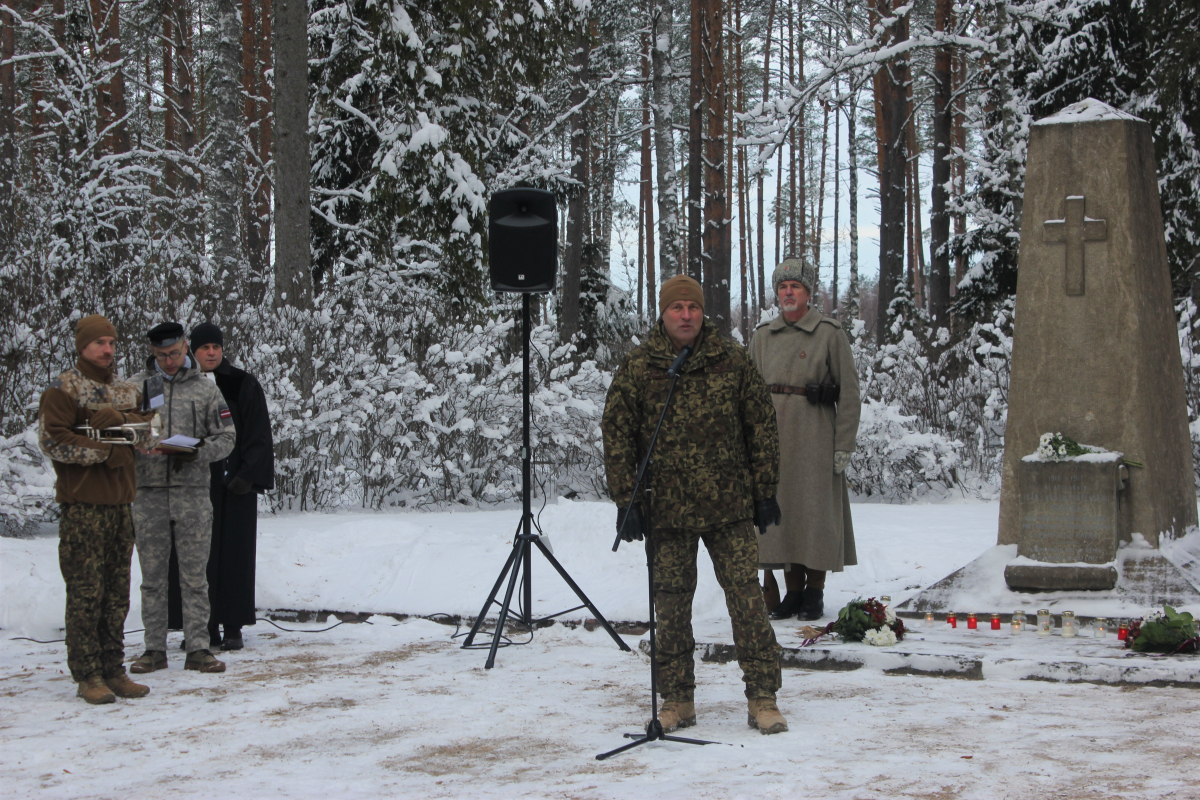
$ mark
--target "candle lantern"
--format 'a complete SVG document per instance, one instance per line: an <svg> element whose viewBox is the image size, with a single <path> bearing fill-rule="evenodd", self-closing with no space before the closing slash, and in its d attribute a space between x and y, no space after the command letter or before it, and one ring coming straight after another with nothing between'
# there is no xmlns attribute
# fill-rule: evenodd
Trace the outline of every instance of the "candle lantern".
<svg viewBox="0 0 1200 800"><path fill-rule="evenodd" d="M1038 635L1045 636L1051 635L1052 625L1049 609L1039 609L1037 613L1037 631Z"/></svg>
<svg viewBox="0 0 1200 800"><path fill-rule="evenodd" d="M969 613L967 619L967 625L968 629L973 630L977 630L978 624L977 614L973 613Z"/></svg>
<svg viewBox="0 0 1200 800"><path fill-rule="evenodd" d="M1062 636L1067 637L1073 637L1077 635L1078 628L1074 612L1070 611L1063 611L1061 617Z"/></svg>
<svg viewBox="0 0 1200 800"><path fill-rule="evenodd" d="M886 607L890 607L892 599L890 596L884 595L879 598L879 602Z"/></svg>
<svg viewBox="0 0 1200 800"><path fill-rule="evenodd" d="M935 619L934 613L930 611L925 613L924 620L924 626L928 628L929 627L933 627Z"/></svg>
<svg viewBox="0 0 1200 800"><path fill-rule="evenodd" d="M1000 615L993 613L991 616L990 624L991 630L997 631L1001 629L1001 622Z"/></svg>
<svg viewBox="0 0 1200 800"><path fill-rule="evenodd" d="M1093 633L1095 638L1106 638L1108 624L1105 618L1097 617L1093 623Z"/></svg>
<svg viewBox="0 0 1200 800"><path fill-rule="evenodd" d="M951 628L957 628L957 614L954 612L949 612L947 615L947 621Z"/></svg>
<svg viewBox="0 0 1200 800"><path fill-rule="evenodd" d="M1026 616L1024 612L1018 610L1012 615L1011 622L1012 631L1014 634L1022 632L1026 625Z"/></svg>
<svg viewBox="0 0 1200 800"><path fill-rule="evenodd" d="M1125 620L1119 620L1117 635L1118 640L1122 641L1126 641L1128 637L1128 633L1129 629L1128 624Z"/></svg>

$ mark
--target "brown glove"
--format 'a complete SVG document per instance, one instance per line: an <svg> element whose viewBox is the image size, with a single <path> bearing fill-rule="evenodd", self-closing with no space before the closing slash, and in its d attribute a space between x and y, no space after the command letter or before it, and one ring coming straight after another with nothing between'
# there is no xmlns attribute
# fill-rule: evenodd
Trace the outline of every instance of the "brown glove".
<svg viewBox="0 0 1200 800"><path fill-rule="evenodd" d="M125 423L125 415L111 407L99 408L92 415L88 423L95 429L102 429L116 427Z"/></svg>
<svg viewBox="0 0 1200 800"><path fill-rule="evenodd" d="M104 463L111 469L116 469L134 465L135 459L132 447L129 446L116 444L110 446L110 454Z"/></svg>
<svg viewBox="0 0 1200 800"><path fill-rule="evenodd" d="M195 445L195 449L186 453L182 453L172 454L173 462L173 471L177 473L182 471L184 464L196 461L200 448L204 446L204 439L202 439Z"/></svg>

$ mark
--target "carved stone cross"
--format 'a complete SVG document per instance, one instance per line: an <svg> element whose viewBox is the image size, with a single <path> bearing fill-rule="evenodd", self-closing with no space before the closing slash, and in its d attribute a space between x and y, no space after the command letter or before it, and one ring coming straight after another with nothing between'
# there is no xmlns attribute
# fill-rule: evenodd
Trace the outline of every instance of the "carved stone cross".
<svg viewBox="0 0 1200 800"><path fill-rule="evenodd" d="M1065 219L1044 221L1044 243L1065 243L1066 249L1065 290L1067 295L1084 295L1084 241L1105 241L1107 237L1107 228L1106 221L1087 218L1085 214L1085 198L1081 196L1068 196L1065 201L1066 209Z"/></svg>

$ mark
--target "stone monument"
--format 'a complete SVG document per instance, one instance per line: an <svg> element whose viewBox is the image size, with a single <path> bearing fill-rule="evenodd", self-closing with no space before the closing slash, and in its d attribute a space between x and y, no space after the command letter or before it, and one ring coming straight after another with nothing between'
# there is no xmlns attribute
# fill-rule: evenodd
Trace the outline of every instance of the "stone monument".
<svg viewBox="0 0 1200 800"><path fill-rule="evenodd" d="M1010 587L1026 589L1102 589L1114 586L1116 547L1139 534L1154 548L1162 536L1181 535L1197 522L1197 504L1183 378L1159 200L1151 129L1147 123L1090 98L1033 124L1030 133L1022 221L1012 363L1002 482L998 544L1018 544L1020 559L1005 571ZM1117 455L1093 464L1023 463L1045 432L1064 434L1079 442L1102 447L1142 466L1123 467ZM1047 565L1072 564L1075 570Z"/></svg>

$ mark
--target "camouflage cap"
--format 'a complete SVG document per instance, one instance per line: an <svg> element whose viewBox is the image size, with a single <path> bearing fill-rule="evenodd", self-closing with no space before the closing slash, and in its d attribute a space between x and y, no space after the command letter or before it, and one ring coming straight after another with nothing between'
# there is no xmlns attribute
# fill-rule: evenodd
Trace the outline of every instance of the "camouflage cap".
<svg viewBox="0 0 1200 800"><path fill-rule="evenodd" d="M816 269L803 258L795 257L788 257L775 268L772 277L773 290L778 293L779 284L785 280L796 281L804 285L811 295L815 289L817 281Z"/></svg>

